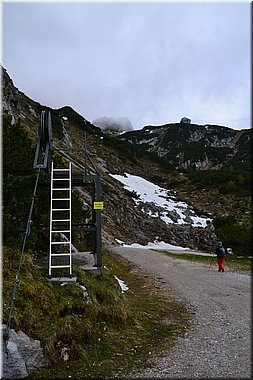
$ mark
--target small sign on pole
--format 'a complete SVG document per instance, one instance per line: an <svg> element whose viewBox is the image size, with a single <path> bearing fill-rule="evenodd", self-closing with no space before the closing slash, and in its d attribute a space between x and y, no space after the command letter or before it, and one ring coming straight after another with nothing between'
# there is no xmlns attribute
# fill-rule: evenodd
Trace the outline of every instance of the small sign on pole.
<svg viewBox="0 0 253 380"><path fill-rule="evenodd" d="M102 201L98 202L94 202L94 209L97 210L102 210L104 206L104 202L100 202Z"/></svg>

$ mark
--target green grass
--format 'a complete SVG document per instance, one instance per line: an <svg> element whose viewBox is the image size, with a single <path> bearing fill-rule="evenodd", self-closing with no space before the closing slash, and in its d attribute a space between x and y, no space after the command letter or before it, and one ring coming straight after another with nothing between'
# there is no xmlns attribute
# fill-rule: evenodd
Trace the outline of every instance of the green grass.
<svg viewBox="0 0 253 380"><path fill-rule="evenodd" d="M131 264L123 259L107 251L103 255L103 276L95 278L75 265L73 271L79 284L84 285L87 289L92 303L87 303L83 297L82 290L74 284L62 286L48 281L46 269L38 269L33 263L31 254L26 253L24 258L14 311L14 315L12 327L16 330L21 330L34 339L39 339L46 354L51 359L51 366L30 378L44 378L48 379L65 378L96 378L110 376L114 373L125 374L133 368L141 364L150 356L149 351L154 355L163 349L164 345L168 347L174 344L178 335L184 332L189 326L190 318L183 304L176 302L170 293L162 291L152 280L143 274ZM3 322L7 323L12 288L20 255L9 248L4 247L3 266ZM114 275L122 279L130 289L123 294ZM65 362L60 358L60 352L63 347L68 347L69 360Z"/></svg>
<svg viewBox="0 0 253 380"><path fill-rule="evenodd" d="M224 265L228 267L228 269L235 271L242 272L250 272L252 269L252 260L244 256L242 257L238 257L226 255L224 263ZM202 263L210 266L216 265L216 257L215 255L212 257L196 255L188 253L178 254L173 253L166 251L167 252L164 251L163 253L173 258L174 258L196 262Z"/></svg>

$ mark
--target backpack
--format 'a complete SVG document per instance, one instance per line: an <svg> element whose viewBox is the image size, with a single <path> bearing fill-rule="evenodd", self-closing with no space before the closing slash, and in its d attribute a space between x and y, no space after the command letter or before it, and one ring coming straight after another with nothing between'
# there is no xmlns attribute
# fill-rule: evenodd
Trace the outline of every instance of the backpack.
<svg viewBox="0 0 253 380"><path fill-rule="evenodd" d="M223 247L219 247L219 255L220 257L224 257L225 255L225 248Z"/></svg>

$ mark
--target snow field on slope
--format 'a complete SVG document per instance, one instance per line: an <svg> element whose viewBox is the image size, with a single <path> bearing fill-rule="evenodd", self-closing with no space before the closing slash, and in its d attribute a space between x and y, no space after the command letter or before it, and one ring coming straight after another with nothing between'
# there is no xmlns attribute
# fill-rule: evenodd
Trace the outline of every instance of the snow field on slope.
<svg viewBox="0 0 253 380"><path fill-rule="evenodd" d="M152 203L159 208L165 210L160 214L160 218L167 224L189 224L189 222L185 220L187 211L189 214L189 205L186 203L181 201L177 201L175 196L169 194L169 190L160 187L146 180L141 177L132 175L125 173L124 176L120 175L114 175L110 174L110 176L122 183L124 186L124 188L131 192L135 191L139 197L139 199L134 199L137 206L141 202L148 203L146 202ZM193 210L190 210L190 217L192 221L191 225L194 227L200 227L204 228L207 226L207 222L209 222L213 219L197 216ZM179 217L176 223L168 216L168 212L176 212ZM159 213L153 214L150 209L149 214L153 217L159 218ZM145 211L142 209L143 213Z"/></svg>

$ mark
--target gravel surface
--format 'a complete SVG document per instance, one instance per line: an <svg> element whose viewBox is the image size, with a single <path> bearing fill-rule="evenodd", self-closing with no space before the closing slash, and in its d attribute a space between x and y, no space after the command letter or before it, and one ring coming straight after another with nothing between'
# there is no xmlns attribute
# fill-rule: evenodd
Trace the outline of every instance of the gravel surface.
<svg viewBox="0 0 253 380"><path fill-rule="evenodd" d="M212 265L209 271L209 265L195 263L167 256L163 253L144 249L116 247L111 250L127 259L160 283L163 289L170 290L177 300L185 302L190 312L194 315L192 328L183 336L179 338L173 349L163 352L161 356L149 359L145 366L141 371L128 374L127 378L215 378L232 379L230 378L251 379L251 365L251 275L233 272L225 266L225 273L217 272L216 260Z"/></svg>

